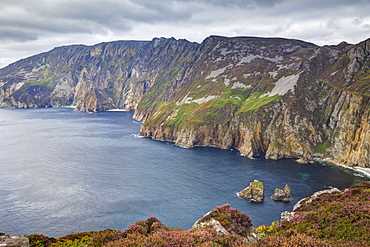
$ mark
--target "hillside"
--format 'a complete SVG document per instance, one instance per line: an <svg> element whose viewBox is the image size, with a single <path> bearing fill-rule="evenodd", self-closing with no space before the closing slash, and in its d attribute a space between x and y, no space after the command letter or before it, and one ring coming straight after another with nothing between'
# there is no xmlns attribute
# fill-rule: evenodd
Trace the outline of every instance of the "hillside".
<svg viewBox="0 0 370 247"><path fill-rule="evenodd" d="M370 39L353 46L344 42L334 46L318 46L303 41L279 38L233 37L210 36L200 44L183 40L156 38L151 41L117 41L88 46L78 45L61 47L14 63L0 70L0 106L21 108L75 106L77 111L102 111L115 108L135 111L134 117L144 122L140 134L157 140L168 141L187 147L208 146L226 149L235 148L247 157L264 156L271 159L295 158L304 163L316 158L328 158L335 162L351 166L370 167L370 63L369 59Z"/></svg>

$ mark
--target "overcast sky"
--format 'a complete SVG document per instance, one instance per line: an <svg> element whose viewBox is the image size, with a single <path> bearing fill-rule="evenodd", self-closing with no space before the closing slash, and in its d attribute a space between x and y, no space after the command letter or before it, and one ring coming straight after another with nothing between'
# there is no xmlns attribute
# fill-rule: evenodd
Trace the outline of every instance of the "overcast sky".
<svg viewBox="0 0 370 247"><path fill-rule="evenodd" d="M335 44L345 41L352 43L357 43L370 38L370 0L364 0L189 0L37 0L0 0L0 68L22 58L46 51L58 46L73 44L85 44L90 45L106 41L123 40L150 40L155 37L174 37L178 39L200 42L210 35L239 36L280 37L299 39L312 42L318 45Z"/></svg>

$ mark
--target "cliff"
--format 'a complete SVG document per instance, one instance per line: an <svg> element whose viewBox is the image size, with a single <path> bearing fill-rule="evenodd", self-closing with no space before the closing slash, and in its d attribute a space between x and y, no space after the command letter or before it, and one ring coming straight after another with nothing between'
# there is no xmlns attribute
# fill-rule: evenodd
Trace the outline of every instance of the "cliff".
<svg viewBox="0 0 370 247"><path fill-rule="evenodd" d="M114 108L129 110L135 110L143 95L154 85L164 83L176 76L178 70L187 65L189 59L193 54L198 44L182 40L156 38L151 41L120 41L97 44L93 46L75 45L56 48L48 52L18 61L0 70L0 100L2 107L17 107L22 108L45 107L75 106L77 111L101 111Z"/></svg>
<svg viewBox="0 0 370 247"><path fill-rule="evenodd" d="M56 48L48 52L18 61L0 70L0 106L5 107L54 107L72 105L79 111L101 111L113 108L135 110L135 118L144 122L139 135L163 141L170 141L186 147L208 146L226 149L235 148L248 157L264 156L271 159L295 158L304 163L316 158L327 159L350 166L370 167L370 64L369 59L370 39L353 46L344 42L334 46L318 46L303 41L277 38L237 37L233 38L210 36L200 44L182 40L158 38L148 41L121 41L98 44L93 46L76 45Z"/></svg>

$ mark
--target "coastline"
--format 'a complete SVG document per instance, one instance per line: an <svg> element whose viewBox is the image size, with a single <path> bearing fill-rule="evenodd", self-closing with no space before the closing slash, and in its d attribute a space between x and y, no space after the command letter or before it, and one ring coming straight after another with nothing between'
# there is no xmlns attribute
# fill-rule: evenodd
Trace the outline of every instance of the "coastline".
<svg viewBox="0 0 370 247"><path fill-rule="evenodd" d="M339 166L345 168L359 173L366 177L370 180L370 168L366 168L357 166L355 167L351 167L338 163L337 163L331 159L327 158L325 159L313 159L316 161L322 163L329 163L335 166Z"/></svg>
<svg viewBox="0 0 370 247"><path fill-rule="evenodd" d="M104 111L122 111L127 112L130 110L121 109L118 108L114 109L109 109Z"/></svg>

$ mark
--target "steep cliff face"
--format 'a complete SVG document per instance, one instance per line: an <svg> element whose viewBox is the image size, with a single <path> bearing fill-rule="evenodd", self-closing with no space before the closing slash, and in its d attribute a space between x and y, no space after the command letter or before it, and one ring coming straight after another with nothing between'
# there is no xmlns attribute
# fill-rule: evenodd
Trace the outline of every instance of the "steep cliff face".
<svg viewBox="0 0 370 247"><path fill-rule="evenodd" d="M176 77L178 71L188 63L198 45L184 40L166 39L162 38L149 41L121 41L104 43L93 46L76 45L56 48L48 52L24 59L0 70L0 101L3 107L38 107L74 105L78 111L100 111L113 108L118 108L128 110L134 110L149 87L157 83L164 83Z"/></svg>
<svg viewBox="0 0 370 247"><path fill-rule="evenodd" d="M368 167L370 158L369 153L369 98L370 94L369 79L369 40L354 46L342 43L337 46L318 47L312 44L294 40L276 39L210 37L200 45L198 57L194 64L184 72L185 76L178 82L168 85L172 88L182 84L182 90L169 101L159 97L155 99L162 102L157 107L150 109L139 104L135 117L144 121L140 134L159 140L172 141L179 145L190 147L195 146L210 146L222 148L236 148L245 156L252 157L263 155L267 158L275 159L284 158L297 158L304 163L314 158L330 158L338 162L353 166L358 165Z"/></svg>
<svg viewBox="0 0 370 247"><path fill-rule="evenodd" d="M170 141L183 146L211 146L225 149L236 148L245 156L252 157L263 155L267 158L297 158L304 163L314 158L329 158L345 165L370 167L370 74L370 39L355 45L344 43L334 46L318 46L304 41L275 38L239 37L231 38L211 36L200 44L174 39L154 39L150 41L120 41L100 44L93 46L71 46L56 48L49 52L22 60L0 70L0 103L2 107L41 107L73 105L80 111L99 111L114 108L136 111L134 117L144 122L140 134L157 140Z"/></svg>

